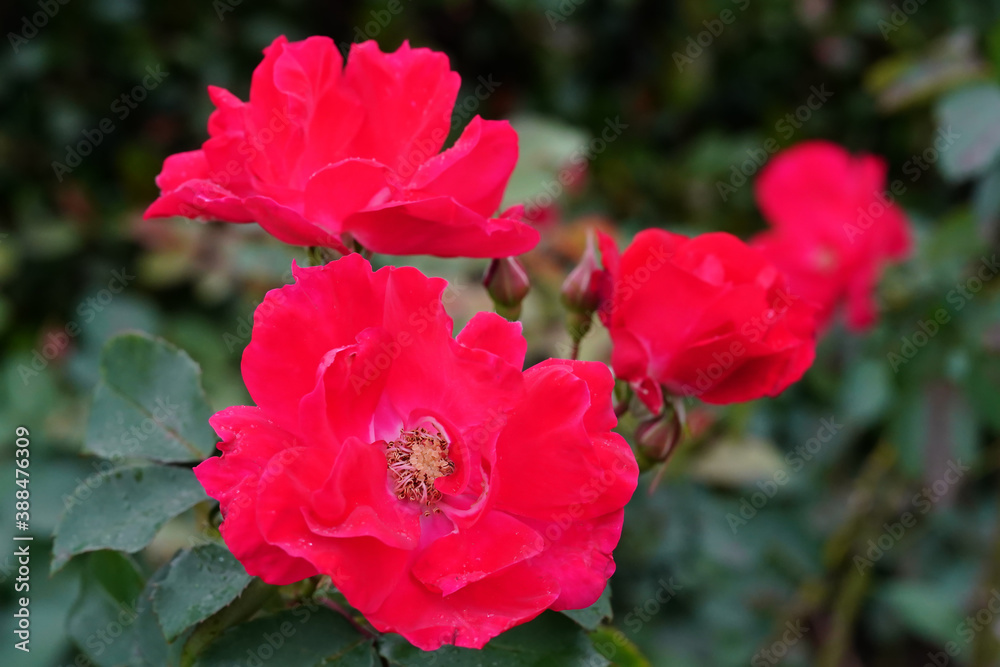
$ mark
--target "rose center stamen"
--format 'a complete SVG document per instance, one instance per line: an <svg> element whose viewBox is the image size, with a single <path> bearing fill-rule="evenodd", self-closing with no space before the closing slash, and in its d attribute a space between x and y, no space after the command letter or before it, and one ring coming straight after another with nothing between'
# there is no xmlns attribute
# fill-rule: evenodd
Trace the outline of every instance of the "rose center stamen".
<svg viewBox="0 0 1000 667"><path fill-rule="evenodd" d="M399 499L417 501L428 506L441 499L441 494L434 486L434 480L454 473L455 465L448 457L448 442L439 434L430 432L423 428L413 430L402 431L398 439L388 443L386 454L388 468L394 480L394 491Z"/></svg>

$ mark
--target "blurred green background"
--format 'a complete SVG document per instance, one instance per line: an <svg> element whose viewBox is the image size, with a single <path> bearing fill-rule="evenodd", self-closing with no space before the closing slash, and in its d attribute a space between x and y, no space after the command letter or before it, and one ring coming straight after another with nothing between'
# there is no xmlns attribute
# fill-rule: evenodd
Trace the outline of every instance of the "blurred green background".
<svg viewBox="0 0 1000 667"><path fill-rule="evenodd" d="M1000 1L833 0L515 0L277 1L46 0L3 3L4 44L0 48L0 419L0 537L13 534L14 427L26 425L32 433L33 649L29 657L13 649L12 548L0 547L0 665L117 664L87 641L83 558L49 580L47 543L69 493L100 466L81 452L101 346L116 331L141 328L177 344L202 365L208 399L215 409L249 401L238 372L253 310L267 290L287 281L291 258L305 262L305 250L285 247L250 226L140 220L157 191L153 181L166 155L195 148L206 138L209 83L245 97L262 48L280 33L294 40L321 33L344 45L362 36L393 50L404 40L446 52L463 79L454 133L473 115L512 119L522 135L522 158L507 200L545 206L543 244L525 260L536 284L523 313L532 361L567 352L557 287L583 248L584 228L616 226L624 237L651 225L692 233L723 229L747 238L764 224L754 204L752 182L763 147L821 137L886 158L918 240L911 261L887 271L880 288L882 315L877 326L861 336L836 327L825 335L815 367L780 398L721 409L692 408L692 434L653 493L647 473L628 511L612 584L615 625L597 644L611 661L622 661L624 639L637 645L653 665L1000 665L997 616L987 605L1000 595L1000 307L997 281L955 297L996 249L1000 204ZM414 263L456 283L458 297L449 307L458 325L490 303L478 283L486 261L417 259ZM173 521L135 562L146 576L188 542L201 520L192 512ZM608 358L607 335L599 329L584 342L584 357ZM89 137L92 150L77 161L66 153ZM949 318L929 336L927 323L942 308ZM942 150L933 141L948 128L959 137ZM493 92L475 95L483 80Z"/></svg>

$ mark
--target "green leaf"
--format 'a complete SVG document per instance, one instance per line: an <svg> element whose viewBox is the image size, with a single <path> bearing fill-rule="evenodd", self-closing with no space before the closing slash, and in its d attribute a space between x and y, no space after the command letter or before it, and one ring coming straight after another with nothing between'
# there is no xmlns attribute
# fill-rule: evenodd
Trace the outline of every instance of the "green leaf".
<svg viewBox="0 0 1000 667"><path fill-rule="evenodd" d="M212 413L200 383L200 368L186 353L163 340L139 333L126 333L111 339L104 347L101 360L101 378L96 388L85 440L85 449L106 458L142 458L166 462L200 461L212 453L218 439L207 422Z"/></svg>
<svg viewBox="0 0 1000 667"><path fill-rule="evenodd" d="M133 553L148 545L165 522L207 498L200 484L189 469L159 466L121 468L90 477L78 486L66 511L56 529L53 550L52 572L60 569L69 559L78 554L101 549L111 549Z"/></svg>
<svg viewBox="0 0 1000 667"><path fill-rule="evenodd" d="M517 627L493 639L481 650L458 648L449 646L430 652L420 650L398 635L384 635L380 641L380 653L392 666L407 667L464 667L471 665L486 667L547 667L554 664L563 667L605 667L611 664L597 651L587 635L573 622L560 613L545 613L534 621Z"/></svg>
<svg viewBox="0 0 1000 667"><path fill-rule="evenodd" d="M109 551L91 555L83 577L79 596L70 611L67 630L70 636L92 663L104 667L112 667L128 663L131 655L132 639L138 614L136 610L137 599L142 589L142 579L133 562L125 555ZM114 575L115 571L121 579L116 582Z"/></svg>
<svg viewBox="0 0 1000 667"><path fill-rule="evenodd" d="M105 550L99 550L88 555L88 577L96 579L112 598L120 603L127 604L134 602L141 593L145 585L145 580L138 565L132 557L117 551Z"/></svg>
<svg viewBox="0 0 1000 667"><path fill-rule="evenodd" d="M231 628L205 650L195 663L195 667L243 667L249 664L267 664L285 667L315 667L333 665L340 667L373 667L378 663L371 640L360 635L356 629L340 615L324 607L312 606L302 606Z"/></svg>
<svg viewBox="0 0 1000 667"><path fill-rule="evenodd" d="M1000 222L1000 167L994 166L985 176L976 183L972 202L978 229L983 238L995 239Z"/></svg>
<svg viewBox="0 0 1000 667"><path fill-rule="evenodd" d="M975 35L968 31L957 31L936 41L917 53L907 52L891 56L876 63L866 73L864 85L875 97L879 107L886 112L894 112L932 100L968 82L984 78L988 71L978 54Z"/></svg>
<svg viewBox="0 0 1000 667"><path fill-rule="evenodd" d="M243 591L253 578L228 550L218 544L208 544L181 553L170 563L167 577L158 585L153 601L155 611L168 641L173 641L188 628L207 618L227 605Z"/></svg>
<svg viewBox="0 0 1000 667"><path fill-rule="evenodd" d="M1000 153L1000 123L996 122L1000 114L1000 87L992 84L981 84L959 90L942 99L936 110L942 129L941 136L947 136L951 131L959 136L948 147L934 146L940 153L941 171L946 178L956 181L985 172Z"/></svg>
<svg viewBox="0 0 1000 667"><path fill-rule="evenodd" d="M943 585L903 581L889 583L884 586L878 599L889 607L905 625L921 636L925 636L943 644L954 639L955 630L962 622L961 608L956 604L957 596L950 597L942 594Z"/></svg>
<svg viewBox="0 0 1000 667"><path fill-rule="evenodd" d="M611 605L611 590L608 584L596 602L587 608L576 610L567 610L560 612L572 619L583 628L589 631L593 631L603 623L612 619L613 615Z"/></svg>
<svg viewBox="0 0 1000 667"><path fill-rule="evenodd" d="M600 654L612 662L617 667L650 667L650 662L630 640L619 630L609 627L602 627L591 633L590 638Z"/></svg>
<svg viewBox="0 0 1000 667"><path fill-rule="evenodd" d="M857 426L865 426L875 421L885 410L892 397L888 367L884 360L865 359L857 361L848 366L841 388L841 412L845 421Z"/></svg>
<svg viewBox="0 0 1000 667"><path fill-rule="evenodd" d="M178 642L171 646L167 642L153 610L153 599L158 587L169 572L170 564L166 564L151 576L137 600L135 626L132 636L131 658L130 667L158 667L178 664L179 654L184 642Z"/></svg>

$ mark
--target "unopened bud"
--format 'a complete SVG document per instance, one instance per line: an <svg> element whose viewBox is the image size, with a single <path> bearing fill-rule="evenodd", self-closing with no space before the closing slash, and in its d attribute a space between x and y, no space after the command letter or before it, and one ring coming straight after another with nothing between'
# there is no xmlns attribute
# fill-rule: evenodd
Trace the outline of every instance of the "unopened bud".
<svg viewBox="0 0 1000 667"><path fill-rule="evenodd" d="M483 283L496 306L497 312L510 319L517 319L520 313L520 306L530 288L530 282L527 274L522 264L514 257L492 259L484 276Z"/></svg>
<svg viewBox="0 0 1000 667"><path fill-rule="evenodd" d="M568 276L562 285L561 292L563 302L569 310L590 316L599 306L602 298L603 286L607 278L606 272L599 266L595 252L593 231L588 231L585 251L579 263Z"/></svg>
<svg viewBox="0 0 1000 667"><path fill-rule="evenodd" d="M681 429L680 419L675 411L671 410L665 414L641 422L637 428L635 434L636 442L640 451L651 460L665 462L670 458L680 441Z"/></svg>

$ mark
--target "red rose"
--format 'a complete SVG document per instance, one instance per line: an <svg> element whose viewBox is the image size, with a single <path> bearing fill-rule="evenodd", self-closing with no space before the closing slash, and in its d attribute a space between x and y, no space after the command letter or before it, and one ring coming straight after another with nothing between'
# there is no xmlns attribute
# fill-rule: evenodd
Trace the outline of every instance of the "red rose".
<svg viewBox="0 0 1000 667"><path fill-rule="evenodd" d="M910 249L910 235L906 218L901 209L893 203L894 197L886 188L886 163L873 155L852 156L842 147L822 140L800 144L779 154L764 169L756 184L757 201L772 230L756 237L751 243L787 274L791 290L820 307L819 320L825 325L841 304L846 304L849 325L857 330L867 327L875 321L876 309L873 296L883 265L906 257Z"/></svg>
<svg viewBox="0 0 1000 667"><path fill-rule="evenodd" d="M609 273L611 286L599 313L613 341L612 363L616 376L631 382L650 409L658 412L662 405L661 385L676 395L694 395L709 403L724 404L777 395L804 374L814 359L815 331L813 307L786 292L783 275L759 253L727 233L710 233L692 239L657 228L640 232L621 256L612 238L600 233L600 245L604 264Z"/></svg>
<svg viewBox="0 0 1000 667"><path fill-rule="evenodd" d="M221 502L223 538L248 571L273 584L284 584L324 572L378 630L397 632L424 650L447 644L479 648L495 635L544 611L586 607L598 598L615 568L611 553L620 538L624 506L636 488L638 469L628 444L611 430L616 424L611 402L613 379L605 364L551 359L522 372L526 346L518 325L489 312L476 315L455 339L441 300L445 280L426 277L414 268L385 268L375 272L357 253L318 268L293 267L296 283L270 292L256 312L252 339L243 356L243 376L258 407L233 407L214 416L222 453L194 469L207 492Z"/></svg>
<svg viewBox="0 0 1000 667"><path fill-rule="evenodd" d="M249 102L242 102L223 88L208 88L216 110L209 119L209 138L199 150L169 156L157 181L162 193L146 212L146 217L180 216L257 223L284 243L342 248L340 236L348 233L368 249L378 253L481 257L500 257L524 253L536 245L539 234L520 219L520 207L493 219L518 156L517 135L507 121L487 121L475 116L452 148L439 153L450 131L451 115L460 82L444 54L403 44L395 53L383 54L374 41L353 45L346 68L333 41L320 36L293 43L280 36L268 48L252 79Z"/></svg>

